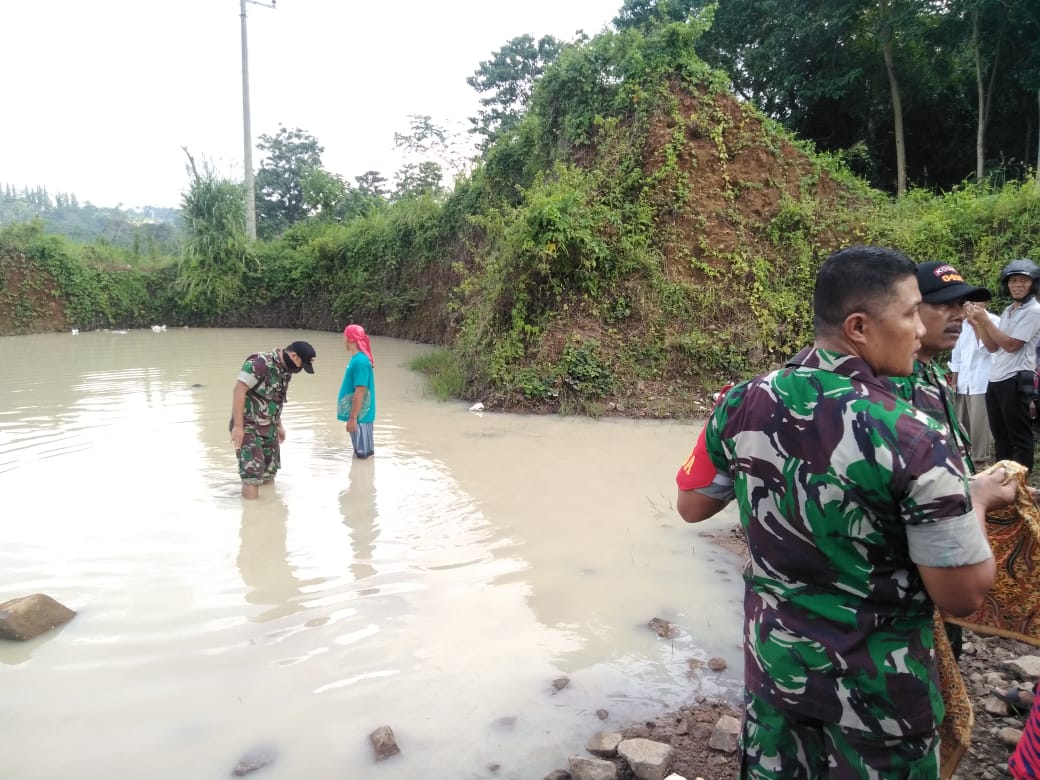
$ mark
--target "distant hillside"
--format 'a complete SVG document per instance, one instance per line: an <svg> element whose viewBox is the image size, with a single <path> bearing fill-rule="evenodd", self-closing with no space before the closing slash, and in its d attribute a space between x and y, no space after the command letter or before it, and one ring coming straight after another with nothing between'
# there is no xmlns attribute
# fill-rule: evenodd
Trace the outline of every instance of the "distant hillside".
<svg viewBox="0 0 1040 780"><path fill-rule="evenodd" d="M172 208L146 206L127 210L120 208L99 208L90 203L80 204L74 194L60 193L52 194L42 187L17 189L8 184L0 187L0 226L40 220L46 232L67 237L77 242L88 244L101 243L126 249L145 260L178 255L182 237L179 211Z"/></svg>

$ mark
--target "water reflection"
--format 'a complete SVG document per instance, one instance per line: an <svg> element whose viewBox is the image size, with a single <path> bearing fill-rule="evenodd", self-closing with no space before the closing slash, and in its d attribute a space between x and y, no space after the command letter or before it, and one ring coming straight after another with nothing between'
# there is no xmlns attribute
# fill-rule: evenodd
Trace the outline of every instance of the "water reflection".
<svg viewBox="0 0 1040 780"><path fill-rule="evenodd" d="M249 618L256 622L265 622L290 615L298 611L302 584L296 577L289 560L287 516L288 508L278 492L268 489L255 501L243 501L239 536L240 542L236 563L247 590L245 598L248 603L271 608Z"/></svg>
<svg viewBox="0 0 1040 780"><path fill-rule="evenodd" d="M378 458L364 460L352 459L349 473L350 479L348 487L340 493L339 503L344 525L349 529L352 552L350 570L355 581L360 583L377 573L374 563L374 547L377 536L377 508L375 471L377 467ZM378 588L365 588L358 591L362 596L378 592Z"/></svg>

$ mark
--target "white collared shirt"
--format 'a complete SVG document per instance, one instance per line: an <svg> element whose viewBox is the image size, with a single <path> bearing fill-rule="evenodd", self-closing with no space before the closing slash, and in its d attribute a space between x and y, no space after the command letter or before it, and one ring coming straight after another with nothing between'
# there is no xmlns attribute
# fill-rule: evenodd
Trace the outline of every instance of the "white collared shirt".
<svg viewBox="0 0 1040 780"><path fill-rule="evenodd" d="M948 365L950 370L957 374L956 394L973 395L985 394L989 380L992 361L992 355L978 337L973 327L965 319L961 333L952 351ZM1000 318L987 310L987 315L994 325L999 325Z"/></svg>

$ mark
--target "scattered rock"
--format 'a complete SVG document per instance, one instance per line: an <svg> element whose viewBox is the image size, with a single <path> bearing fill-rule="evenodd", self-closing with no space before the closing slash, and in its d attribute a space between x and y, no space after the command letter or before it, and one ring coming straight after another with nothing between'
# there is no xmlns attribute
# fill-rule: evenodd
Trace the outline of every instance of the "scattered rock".
<svg viewBox="0 0 1040 780"><path fill-rule="evenodd" d="M600 708L596 710L596 716L602 721L608 720L609 715L608 710Z"/></svg>
<svg viewBox="0 0 1040 780"><path fill-rule="evenodd" d="M648 622L648 627L656 633L660 638L672 638L674 629L669 621L655 617Z"/></svg>
<svg viewBox="0 0 1040 780"><path fill-rule="evenodd" d="M984 708L986 712L997 717L1006 717L1009 713L1009 709L1007 703L995 696L991 695L986 697L984 704Z"/></svg>
<svg viewBox="0 0 1040 780"><path fill-rule="evenodd" d="M1001 743L1012 748L1016 746L1022 737L1022 730L1017 728L1009 727L1004 727L998 731L997 736Z"/></svg>
<svg viewBox="0 0 1040 780"><path fill-rule="evenodd" d="M572 780L617 780L617 766L611 761L581 756L572 756L569 760L569 769Z"/></svg>
<svg viewBox="0 0 1040 780"><path fill-rule="evenodd" d="M561 691L569 685L570 681L567 676L557 678L552 681L552 686L556 692Z"/></svg>
<svg viewBox="0 0 1040 780"><path fill-rule="evenodd" d="M706 663L709 669L714 672L720 672L726 670L728 667L728 663L724 658L718 657L713 657Z"/></svg>
<svg viewBox="0 0 1040 780"><path fill-rule="evenodd" d="M741 724L738 719L729 715L723 715L716 724L709 742L711 748L728 753L733 753L737 750L741 728Z"/></svg>
<svg viewBox="0 0 1040 780"><path fill-rule="evenodd" d="M556 769L547 774L542 780L572 780L570 773L565 770L560 769Z"/></svg>
<svg viewBox="0 0 1040 780"><path fill-rule="evenodd" d="M617 748L623 737L620 733L614 732L597 732L590 737L586 743L586 750L593 755L600 758L613 758L617 753Z"/></svg>
<svg viewBox="0 0 1040 780"><path fill-rule="evenodd" d="M671 767L672 749L668 744L641 738L623 740L617 747L618 754L623 757L638 780L663 780Z"/></svg>
<svg viewBox="0 0 1040 780"><path fill-rule="evenodd" d="M29 640L66 623L78 614L47 595L40 593L8 600L0 605L0 638L21 641Z"/></svg>
<svg viewBox="0 0 1040 780"><path fill-rule="evenodd" d="M239 760L232 771L232 775L238 777L247 775L264 768L275 761L278 755L278 748L270 743L265 742L254 746L247 751Z"/></svg>
<svg viewBox="0 0 1040 780"><path fill-rule="evenodd" d="M492 762L487 765L488 770L494 774L499 772L501 768L500 764L496 762Z"/></svg>
<svg viewBox="0 0 1040 780"><path fill-rule="evenodd" d="M646 724L636 724L625 729L623 733L624 737L628 739L635 738L648 738L651 734L651 730Z"/></svg>
<svg viewBox="0 0 1040 780"><path fill-rule="evenodd" d="M400 752L400 750L392 730L389 726L383 726L379 727L369 734L369 738L374 748L377 761L382 761Z"/></svg>
<svg viewBox="0 0 1040 780"><path fill-rule="evenodd" d="M1012 660L1007 663L1007 667L1022 679L1029 680L1036 680L1040 679L1040 656L1032 655L1025 655Z"/></svg>

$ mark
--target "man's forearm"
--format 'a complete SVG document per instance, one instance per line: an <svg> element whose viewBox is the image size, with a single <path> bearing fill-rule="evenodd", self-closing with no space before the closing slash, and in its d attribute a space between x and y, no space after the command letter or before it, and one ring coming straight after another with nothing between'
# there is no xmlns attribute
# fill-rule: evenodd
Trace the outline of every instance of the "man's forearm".
<svg viewBox="0 0 1040 780"><path fill-rule="evenodd" d="M246 395L248 390L244 383L237 381L233 393L232 418L233 424L237 427L242 427L244 424L244 412Z"/></svg>
<svg viewBox="0 0 1040 780"><path fill-rule="evenodd" d="M350 420L357 421L361 409L367 394L367 388L361 387L356 387L353 395L350 416Z"/></svg>

